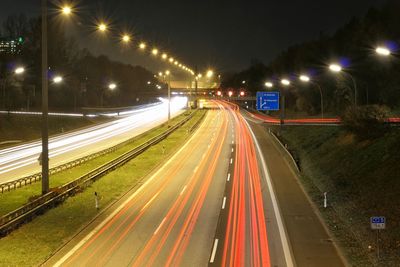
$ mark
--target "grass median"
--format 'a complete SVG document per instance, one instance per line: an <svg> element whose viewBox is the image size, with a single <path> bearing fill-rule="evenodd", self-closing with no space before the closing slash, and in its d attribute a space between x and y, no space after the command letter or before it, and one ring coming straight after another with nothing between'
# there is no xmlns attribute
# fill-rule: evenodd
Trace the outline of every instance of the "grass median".
<svg viewBox="0 0 400 267"><path fill-rule="evenodd" d="M97 158L93 159L73 168L54 174L50 176L50 187L53 188L63 185L71 181L114 159L132 149L167 130L167 125L162 125L139 136L133 142L115 151ZM18 208L27 203L32 198L41 194L41 183L39 182L14 190L0 194L0 216L1 216ZM171 123L173 124L177 123L186 117L189 113L187 112L172 119Z"/></svg>
<svg viewBox="0 0 400 267"><path fill-rule="evenodd" d="M175 151L184 144L182 141L187 139L190 135L188 131L200 118L205 111L198 111L194 117L164 140L158 144L153 146L137 157L116 170L106 175L94 183L83 192L76 195L68 199L60 206L49 211L43 215L36 218L31 222L26 224L0 240L0 266L36 266L40 264L45 260L57 249L74 235L78 231L94 218L98 213L94 204L94 192L98 192L101 197L100 209L103 209L118 199L170 156ZM165 154L162 153L163 147L165 148Z"/></svg>

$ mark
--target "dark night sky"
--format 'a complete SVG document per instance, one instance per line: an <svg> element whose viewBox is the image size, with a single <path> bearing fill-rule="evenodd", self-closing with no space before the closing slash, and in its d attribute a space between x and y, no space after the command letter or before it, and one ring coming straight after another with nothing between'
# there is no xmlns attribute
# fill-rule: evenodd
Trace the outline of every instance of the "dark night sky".
<svg viewBox="0 0 400 267"><path fill-rule="evenodd" d="M248 66L251 60L257 58L267 63L271 60L281 51L290 45L317 37L321 31L330 33L342 25L353 16L362 16L371 5L379 6L386 0L337 0L333 1L313 0L282 0L278 1L266 0L255 1L219 0L204 0L200 1L180 0L159 1L151 0L81 0L78 5L80 9L78 15L82 21L86 20L77 32L81 32L78 38L80 45L89 47L94 53L106 53L112 58L136 65L142 65L155 71L163 68L158 61L141 55L138 51L127 51L116 44L97 38L95 34L89 34L90 29L87 25L88 18L104 15L112 20L114 28L119 30L121 26L131 28L137 35L146 40L153 40L157 46L172 52L185 63L193 67L196 63L201 69L211 66L220 71L239 70ZM39 14L39 0L0 0L0 19L11 13L24 12L30 14Z"/></svg>

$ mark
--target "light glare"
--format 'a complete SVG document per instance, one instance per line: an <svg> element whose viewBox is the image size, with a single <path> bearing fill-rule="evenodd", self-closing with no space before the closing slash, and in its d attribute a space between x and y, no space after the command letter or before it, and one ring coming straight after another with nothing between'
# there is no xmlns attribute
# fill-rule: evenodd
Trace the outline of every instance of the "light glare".
<svg viewBox="0 0 400 267"><path fill-rule="evenodd" d="M310 80L310 78L306 75L301 75L300 78L301 81L305 82L309 82Z"/></svg>
<svg viewBox="0 0 400 267"><path fill-rule="evenodd" d="M391 52L388 48L384 47L377 47L376 49L376 53L383 56L388 56L392 53Z"/></svg>
<svg viewBox="0 0 400 267"><path fill-rule="evenodd" d="M340 65L336 64L331 64L329 67L330 70L334 72L338 72L342 71L342 67Z"/></svg>
<svg viewBox="0 0 400 267"><path fill-rule="evenodd" d="M282 78L281 83L286 86L290 85L290 81L287 79L283 79Z"/></svg>

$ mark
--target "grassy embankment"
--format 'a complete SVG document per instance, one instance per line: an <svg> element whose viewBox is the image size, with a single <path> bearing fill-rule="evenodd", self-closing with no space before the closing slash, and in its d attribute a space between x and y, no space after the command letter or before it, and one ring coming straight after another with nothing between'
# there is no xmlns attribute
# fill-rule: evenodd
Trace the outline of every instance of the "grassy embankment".
<svg viewBox="0 0 400 267"><path fill-rule="evenodd" d="M400 163L400 128L393 128L384 136L376 140L358 141L339 127L294 126L285 128L283 132L283 138L299 159L302 171L301 180L310 196L319 208L330 229L344 249L351 264L355 266L371 266L377 264L376 238L376 232L370 230L370 216L386 216L387 222L387 229L380 232L380 266L399 266L400 260ZM328 202L329 206L326 210L322 206L323 192L328 192Z"/></svg>
<svg viewBox="0 0 400 267"><path fill-rule="evenodd" d="M58 248L95 217L98 213L94 206L94 200L93 196L94 192L98 192L102 196L101 203L101 210L120 198L125 193L147 175L167 158L185 142L181 142L189 137L188 130L200 117L204 111L200 111L187 123L170 135L167 139L156 145L118 169L108 174L93 184L83 192L70 198L60 206L51 210L27 224L21 227L4 238L0 239L0 266L35 266L41 263ZM163 145L166 150L166 154L161 153ZM158 129L157 133L166 129Z"/></svg>

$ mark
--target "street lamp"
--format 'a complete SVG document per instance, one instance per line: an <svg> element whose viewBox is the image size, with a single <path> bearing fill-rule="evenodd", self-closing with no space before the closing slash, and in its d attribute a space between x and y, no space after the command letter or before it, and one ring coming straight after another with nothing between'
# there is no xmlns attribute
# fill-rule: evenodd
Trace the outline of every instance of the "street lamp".
<svg viewBox="0 0 400 267"><path fill-rule="evenodd" d="M66 15L70 15L72 12L72 8L69 6L63 6L61 10L62 14Z"/></svg>
<svg viewBox="0 0 400 267"><path fill-rule="evenodd" d="M208 70L206 74L207 78L211 78L214 74L215 73L211 70Z"/></svg>
<svg viewBox="0 0 400 267"><path fill-rule="evenodd" d="M333 72L338 73L342 71L342 66L338 64L331 64L329 67L329 69Z"/></svg>
<svg viewBox="0 0 400 267"><path fill-rule="evenodd" d="M98 26L98 30L102 32L105 32L107 29L107 25L104 23L100 23Z"/></svg>
<svg viewBox="0 0 400 267"><path fill-rule="evenodd" d="M171 72L168 70L166 70L165 73L160 72L159 75L161 77L163 77L164 82L167 82L168 94L168 114L167 127L170 127L171 111L171 91L170 80ZM168 78L168 79L165 78L169 77ZM158 88L161 89L161 88L162 87Z"/></svg>
<svg viewBox="0 0 400 267"><path fill-rule="evenodd" d="M130 35L126 34L125 33L122 37L122 41L125 43L129 43L131 39Z"/></svg>
<svg viewBox="0 0 400 267"><path fill-rule="evenodd" d="M56 84L58 84L62 82L63 81L63 77L61 76L56 76L53 78L53 82Z"/></svg>
<svg viewBox="0 0 400 267"><path fill-rule="evenodd" d="M281 84L285 86L289 86L291 84L290 80L286 79L282 79L281 82Z"/></svg>
<svg viewBox="0 0 400 267"><path fill-rule="evenodd" d="M110 90L115 90L117 86L115 83L110 83L108 87Z"/></svg>
<svg viewBox="0 0 400 267"><path fill-rule="evenodd" d="M343 71L343 67L340 65L336 63L335 64L331 64L329 67L330 70L335 73L342 73L348 76L351 80L353 84L354 90L354 105L357 106L357 87L356 82L354 78L350 73Z"/></svg>
<svg viewBox="0 0 400 267"><path fill-rule="evenodd" d="M321 118L324 119L324 108L323 95L321 86L317 83L313 81L311 81L310 77L306 75L300 75L299 80L305 83L311 83L317 86L319 90L320 94L320 98L321 112Z"/></svg>
<svg viewBox="0 0 400 267"><path fill-rule="evenodd" d="M305 75L300 75L299 79L303 82L309 82L310 80L309 76Z"/></svg>
<svg viewBox="0 0 400 267"><path fill-rule="evenodd" d="M152 54L155 56L157 56L159 52L158 49L154 48L152 51Z"/></svg>
<svg viewBox="0 0 400 267"><path fill-rule="evenodd" d="M266 82L265 85L266 87L271 88L273 87L273 83L271 82Z"/></svg>
<svg viewBox="0 0 400 267"><path fill-rule="evenodd" d="M162 59L165 60L167 59L167 54L165 53L162 54Z"/></svg>
<svg viewBox="0 0 400 267"><path fill-rule="evenodd" d="M142 50L144 50L146 48L146 44L143 42L139 44L139 48Z"/></svg>
<svg viewBox="0 0 400 267"><path fill-rule="evenodd" d="M3 102L2 100L3 109L6 109L7 105L6 87L7 87L8 80L9 78L7 74L3 80L2 87ZM17 76L18 76L22 75L25 71L26 70L22 67L17 67L10 73L12 73Z"/></svg>
<svg viewBox="0 0 400 267"><path fill-rule="evenodd" d="M377 47L376 50L375 50L378 55L388 57L386 56L390 56L392 54L391 50L386 47Z"/></svg>
<svg viewBox="0 0 400 267"><path fill-rule="evenodd" d="M22 67L17 67L14 72L16 75L19 75L25 72L25 69Z"/></svg>

